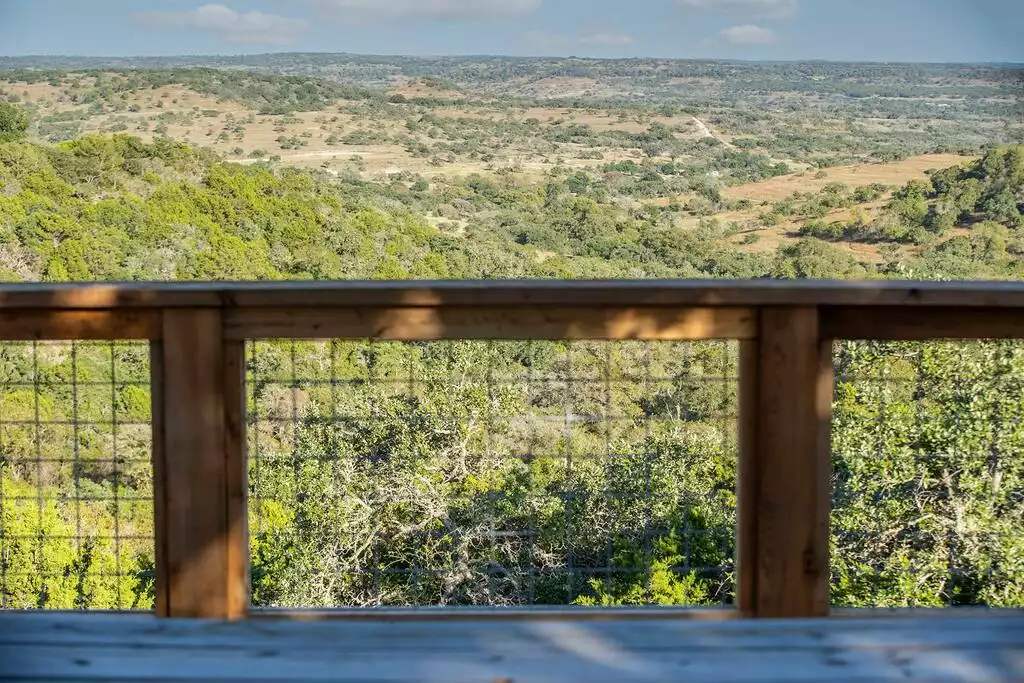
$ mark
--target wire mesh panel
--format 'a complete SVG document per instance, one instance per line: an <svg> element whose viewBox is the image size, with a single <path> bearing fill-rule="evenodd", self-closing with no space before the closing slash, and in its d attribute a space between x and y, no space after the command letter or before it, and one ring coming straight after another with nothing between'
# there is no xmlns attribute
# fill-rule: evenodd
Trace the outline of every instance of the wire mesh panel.
<svg viewBox="0 0 1024 683"><path fill-rule="evenodd" d="M259 606L562 605L707 605L731 602L736 468L736 349L732 343L561 342L332 342L253 341L247 346L250 513L254 603Z"/></svg>
<svg viewBox="0 0 1024 683"><path fill-rule="evenodd" d="M144 342L5 342L0 345L0 608L150 609L153 604L153 525L149 372L149 348Z"/></svg>
<svg viewBox="0 0 1024 683"><path fill-rule="evenodd" d="M834 468L832 598L835 605L892 607L978 605L1024 607L1024 343L1008 341L907 343L841 342L835 348L837 382L832 436Z"/></svg>

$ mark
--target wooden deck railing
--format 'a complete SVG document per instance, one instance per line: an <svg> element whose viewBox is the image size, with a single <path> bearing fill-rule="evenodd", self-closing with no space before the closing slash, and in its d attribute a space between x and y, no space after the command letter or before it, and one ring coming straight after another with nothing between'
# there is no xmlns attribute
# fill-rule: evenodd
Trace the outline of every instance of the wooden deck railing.
<svg viewBox="0 0 1024 683"><path fill-rule="evenodd" d="M928 340L1024 337L1024 283L884 283L612 281L498 282L403 282L67 285L7 285L0 287L0 340L146 339L151 342L157 614L164 616L239 618L249 613L248 566L244 340L255 338L365 338L395 340L485 339L741 340L737 588L739 613L759 617L826 616L829 612L829 554L830 416L832 396L831 339Z"/></svg>

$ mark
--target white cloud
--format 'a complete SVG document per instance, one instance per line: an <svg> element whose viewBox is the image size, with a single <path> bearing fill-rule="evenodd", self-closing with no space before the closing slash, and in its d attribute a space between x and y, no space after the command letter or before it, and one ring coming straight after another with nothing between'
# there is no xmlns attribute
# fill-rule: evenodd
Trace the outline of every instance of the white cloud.
<svg viewBox="0 0 1024 683"><path fill-rule="evenodd" d="M625 34L613 32L598 32L592 34L586 35L579 38L579 42L583 44L589 44L613 46L621 46L633 43L633 37Z"/></svg>
<svg viewBox="0 0 1024 683"><path fill-rule="evenodd" d="M231 43L245 43L283 45L293 42L309 27L309 21L256 11L240 13L220 4L207 4L190 11L179 12L159 11L149 11L136 14L133 18L140 24L156 27L170 27L187 28L208 31Z"/></svg>
<svg viewBox="0 0 1024 683"><path fill-rule="evenodd" d="M531 13L541 6L541 0L309 0L314 6L326 12L332 17L345 23L361 23L386 20L468 21L500 19Z"/></svg>
<svg viewBox="0 0 1024 683"><path fill-rule="evenodd" d="M798 7L798 0L677 0L682 7L710 11L718 11L746 17L776 19L788 17L797 13Z"/></svg>
<svg viewBox="0 0 1024 683"><path fill-rule="evenodd" d="M719 36L728 42L733 44L754 45L760 45L772 43L776 41L778 36L775 32L769 29L750 24L745 24L726 28L719 32Z"/></svg>

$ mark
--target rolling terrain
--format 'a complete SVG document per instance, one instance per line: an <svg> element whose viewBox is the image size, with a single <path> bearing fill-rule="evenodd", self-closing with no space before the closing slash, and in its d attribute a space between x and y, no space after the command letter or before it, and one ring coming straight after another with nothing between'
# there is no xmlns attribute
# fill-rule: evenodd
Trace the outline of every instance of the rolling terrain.
<svg viewBox="0 0 1024 683"><path fill-rule="evenodd" d="M738 252L767 253L798 241L808 217L777 212L765 222L768 206L831 186L896 188L926 173L976 159L986 143L1024 140L1014 67L910 65L762 64L652 60L413 59L340 55L258 55L241 59L209 57L125 60L0 58L0 93L31 111L33 137L54 142L94 133L126 133L147 141L165 138L184 142L240 164L298 168L378 183L427 183L434 191L479 176L524 189L537 189L578 173L606 199L632 211L658 211L660 221L684 232L715 221L730 232L722 245ZM815 220L874 221L886 204L885 191L873 199L830 209ZM834 245L870 267L884 262L879 245L840 239ZM462 235L474 212L442 210L423 216L430 223ZM919 245L897 244L892 247L908 257L920 251Z"/></svg>

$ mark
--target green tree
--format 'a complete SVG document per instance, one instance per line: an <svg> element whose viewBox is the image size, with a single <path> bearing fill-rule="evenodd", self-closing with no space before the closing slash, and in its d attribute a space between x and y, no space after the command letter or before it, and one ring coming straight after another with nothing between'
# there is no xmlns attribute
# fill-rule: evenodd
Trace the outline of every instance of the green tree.
<svg viewBox="0 0 1024 683"><path fill-rule="evenodd" d="M27 112L22 108L8 102L0 101L0 142L13 141L24 137L30 123L30 118Z"/></svg>

